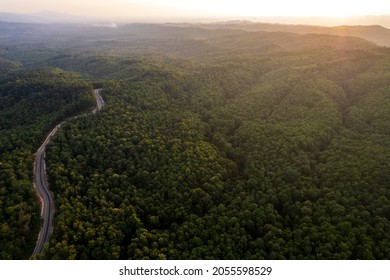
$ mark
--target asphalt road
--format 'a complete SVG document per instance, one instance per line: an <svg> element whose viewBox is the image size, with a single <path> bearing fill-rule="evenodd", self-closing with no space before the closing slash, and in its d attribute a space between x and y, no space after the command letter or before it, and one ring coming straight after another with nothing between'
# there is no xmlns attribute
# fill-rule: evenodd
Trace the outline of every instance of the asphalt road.
<svg viewBox="0 0 390 280"><path fill-rule="evenodd" d="M97 104L97 110L100 110L101 108L104 104L105 103L103 99L100 94L102 90L103 89L95 89L94 92Z"/></svg>
<svg viewBox="0 0 390 280"><path fill-rule="evenodd" d="M50 133L36 153L35 155L34 168L34 181L33 183L41 202L41 215L43 219L43 225L38 237L37 243L32 255L35 256L43 251L44 244L48 241L50 233L52 232L52 221L54 214L54 201L53 194L49 191L46 173L45 170L45 162L44 158L46 145L47 145L51 138L56 132L61 125L57 125Z"/></svg>
<svg viewBox="0 0 390 280"><path fill-rule="evenodd" d="M44 248L44 244L48 242L51 233L53 229L52 223L54 215L55 209L53 193L49 189L47 177L46 173L45 154L45 149L51 138L55 134L62 123L60 123L51 131L35 154L34 167L34 178L33 185L36 190L41 202L41 215L43 219L43 225L38 236L36 246L32 254L32 258L33 257L42 252ZM100 94L102 89L95 89L94 94L96 101L97 107L93 110L93 114L104 105L104 101Z"/></svg>

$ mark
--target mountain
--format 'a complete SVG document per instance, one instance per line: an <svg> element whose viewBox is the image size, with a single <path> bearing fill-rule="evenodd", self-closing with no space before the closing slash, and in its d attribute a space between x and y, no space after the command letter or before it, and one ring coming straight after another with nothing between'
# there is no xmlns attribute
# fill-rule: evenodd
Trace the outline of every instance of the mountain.
<svg viewBox="0 0 390 280"><path fill-rule="evenodd" d="M289 24L273 23L268 22L309 22L313 24L326 22L326 18L262 18L262 22L255 22L244 20L224 21L226 22L193 24L169 23L168 25L183 27L188 27L192 26L213 29L239 29L247 31L287 32L302 34L322 34L342 36L350 36L359 37L375 43L380 46L390 46L390 29L374 23L379 23L385 26L390 26L390 16L367 16L359 18L352 18L348 20L332 21L338 23L348 23L348 25L343 25L332 27L317 25ZM107 24L106 20L90 17L84 17L49 11L40 11L40 12L28 14L14 13L0 13L0 22L29 23L39 23L43 24L56 23L88 23L105 22L97 26L116 27L111 21ZM127 22L122 19L121 22Z"/></svg>
<svg viewBox="0 0 390 280"><path fill-rule="evenodd" d="M331 27L322 26L304 25L278 24L246 21L229 21L225 22L205 24L197 24L203 28L218 29L239 29L249 31L285 32L288 32L302 34L322 34L342 36L350 36L359 37L368 40L377 44L380 46L390 46L390 30L380 25L370 25L366 26L360 25L346 25Z"/></svg>
<svg viewBox="0 0 390 280"><path fill-rule="evenodd" d="M340 17L341 18L333 17L265 17L247 18L247 20L258 22L276 23L283 24L306 25L329 26L352 25L380 25L390 29L390 15L366 15L368 16L350 17L346 18Z"/></svg>
<svg viewBox="0 0 390 280"><path fill-rule="evenodd" d="M76 16L63 13L59 13L50 11L40 11L40 12L28 14L16 13L0 13L0 21L7 22L30 23L83 23L88 21L88 19L83 17Z"/></svg>

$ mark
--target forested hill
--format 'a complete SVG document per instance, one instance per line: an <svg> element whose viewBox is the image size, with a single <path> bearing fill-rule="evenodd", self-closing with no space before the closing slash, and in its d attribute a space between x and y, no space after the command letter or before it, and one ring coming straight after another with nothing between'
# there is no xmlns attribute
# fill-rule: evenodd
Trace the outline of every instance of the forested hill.
<svg viewBox="0 0 390 280"><path fill-rule="evenodd" d="M5 23L0 23L0 58L16 63L21 63L27 67L45 66L49 65L57 67L57 61L64 67L71 69L76 65L66 65L79 60L81 55L86 56L101 55L110 56L118 58L126 56L139 55L145 57L157 54L189 58L204 62L221 57L225 58L231 56L235 57L239 55L252 56L269 54L279 52L287 52L310 49L338 48L343 49L365 49L375 47L375 44L360 38L319 34L301 34L286 32L249 31L234 29L211 29L191 26L185 27L171 26L167 24L130 24L120 25L116 28L100 27L85 25L33 25ZM89 69L100 70L93 67L99 65L99 61L91 61L91 67L77 68L83 73ZM107 64L109 71L104 72L99 76L110 75L113 65ZM107 58L103 57L95 60L103 60Z"/></svg>
<svg viewBox="0 0 390 280"><path fill-rule="evenodd" d="M379 25L357 26L346 25L330 27L322 26L301 25L283 24L276 24L259 22L243 21L227 21L227 22L196 24L176 24L172 23L167 25L174 26L183 26L187 27L192 26L214 29L230 29L237 30L256 31L279 32L288 32L300 34L322 34L344 36L350 36L359 37L373 42L381 46L390 46L390 29L384 27Z"/></svg>
<svg viewBox="0 0 390 280"><path fill-rule="evenodd" d="M57 259L390 259L390 50L359 38L314 34L302 35L284 32L251 32L240 30L209 30L202 28L136 24L121 26L115 29L84 27L89 33L61 33L65 29L71 30L75 26L58 28L51 42L43 33L40 42L28 35L28 48L20 43L22 35L16 35L10 40L0 40L1 58L14 65L6 70L13 74L16 68L51 65L78 72L103 88L104 107L97 114L76 119L62 126L47 149L47 167L51 189L55 192L56 212L53 232L46 251L38 258Z"/></svg>
<svg viewBox="0 0 390 280"><path fill-rule="evenodd" d="M0 223L0 259L25 259L30 257L36 242L40 224L40 212L38 208L37 196L32 185L32 170L33 154L40 145L46 133L64 119L94 105L94 101L91 91L91 84L84 80L80 76L57 69L36 69L32 71L25 71L15 74L4 80L0 81Z"/></svg>

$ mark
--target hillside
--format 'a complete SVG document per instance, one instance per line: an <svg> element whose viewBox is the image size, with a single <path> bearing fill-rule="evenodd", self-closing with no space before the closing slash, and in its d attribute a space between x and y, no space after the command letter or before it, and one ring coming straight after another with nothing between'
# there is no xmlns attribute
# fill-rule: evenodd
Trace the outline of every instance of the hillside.
<svg viewBox="0 0 390 280"><path fill-rule="evenodd" d="M32 186L32 170L33 154L48 131L60 121L80 111L93 106L93 99L91 93L91 85L77 75L65 72L58 69L36 69L32 71L25 71L15 74L0 82L0 218L1 222L0 233L0 259L25 259L29 258L35 245L40 225L40 220L37 197Z"/></svg>
<svg viewBox="0 0 390 280"><path fill-rule="evenodd" d="M234 21L230 22L222 22L214 24L203 24L195 25L203 28L222 29L235 29L251 31L283 32L290 32L300 34L322 34L342 36L348 36L359 37L373 42L381 46L390 46L390 29L378 25L356 26L346 26L348 25L331 27L320 26L300 25L278 24L263 23L246 21ZM171 25L180 26L180 24L169 24Z"/></svg>
<svg viewBox="0 0 390 280"><path fill-rule="evenodd" d="M47 148L47 169L51 191L55 193L56 210L53 233L45 252L37 258L46 259L390 259L390 135L389 131L390 110L390 49L356 37L288 32L247 31L242 29L146 24L120 25L116 28L86 26L0 25L9 38L0 38L0 57L8 67L4 87L8 82L17 89L18 102L29 104L29 87L21 89L16 75L27 68L40 77L35 67L51 66L77 72L76 76L58 69L60 75L53 75L66 87L65 95L77 85L86 90L93 84L103 88L104 107L96 114L76 119L62 126ZM42 95L48 94L49 108L62 112L63 96L50 98L57 90L38 88ZM1 115L22 112L23 105L12 105L13 96L8 89L4 97L11 106L1 107ZM12 131L21 122L35 122L34 116L27 119L16 117L11 124L4 116L4 127ZM4 239L4 258L17 258L9 253L13 238ZM7 144L12 160L16 148ZM28 112L40 112L34 105ZM50 76L42 75L42 79L51 81ZM15 236L23 237L23 233L15 231ZM20 251L29 247L19 245ZM8 192L2 201L13 194Z"/></svg>

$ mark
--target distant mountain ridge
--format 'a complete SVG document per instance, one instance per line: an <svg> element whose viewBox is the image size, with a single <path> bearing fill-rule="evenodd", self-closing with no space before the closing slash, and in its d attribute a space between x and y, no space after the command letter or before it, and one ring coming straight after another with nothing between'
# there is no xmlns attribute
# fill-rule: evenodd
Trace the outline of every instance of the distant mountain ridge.
<svg viewBox="0 0 390 280"><path fill-rule="evenodd" d="M283 32L287 32L301 34L321 34L341 36L348 36L359 37L372 42L380 46L385 46L390 47L390 29L384 27L380 25L343 25L331 27L316 25L290 24L271 23L261 22L256 22L245 20L228 21L211 23L167 23L168 26L185 27L194 27L210 29L228 29L250 31ZM36 24L50 24L54 23L67 24L93 24L100 23L96 26L101 26L116 27L117 25L111 21L107 24L105 21L98 18L76 16L68 14L48 11L43 11L35 13L29 14L5 13L0 13L0 22ZM377 20L385 23L387 18L390 23L390 17L384 16Z"/></svg>
<svg viewBox="0 0 390 280"><path fill-rule="evenodd" d="M18 13L0 13L0 21L6 22L29 23L41 23L43 24L48 23L81 23L86 22L89 20L83 17L71 15L70 14L60 13L49 11L40 11L40 12L28 14Z"/></svg>
<svg viewBox="0 0 390 280"><path fill-rule="evenodd" d="M380 25L346 25L331 27L322 26L304 25L279 24L271 23L253 22L244 20L246 21L233 21L204 24L199 24L196 26L200 27L214 29L238 29L248 31L284 32L288 32L302 34L322 34L342 36L348 36L359 37L375 43L380 46L386 46L390 47L390 30Z"/></svg>

